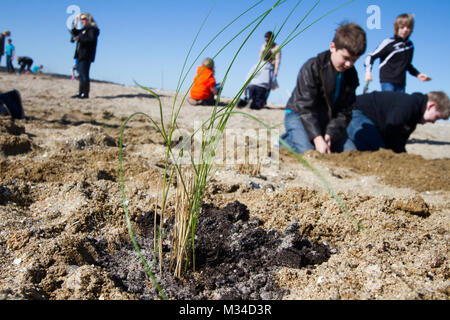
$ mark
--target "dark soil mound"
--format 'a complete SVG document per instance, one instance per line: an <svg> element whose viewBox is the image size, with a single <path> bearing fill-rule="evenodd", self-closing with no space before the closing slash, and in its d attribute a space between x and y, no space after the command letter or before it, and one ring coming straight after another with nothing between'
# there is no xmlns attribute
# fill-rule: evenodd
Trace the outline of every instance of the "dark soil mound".
<svg viewBox="0 0 450 320"><path fill-rule="evenodd" d="M221 209L208 205L203 207L196 230L195 248L196 264L196 272L187 271L183 280L176 279L168 269L168 265L163 265L162 277L154 267L158 280L166 295L173 299L281 299L287 292L278 286L274 275L277 268L284 266L294 268L299 268L324 262L330 257L330 250L325 244L312 243L300 236L298 223L292 223L282 234L273 229L268 231L260 228L262 223L257 219L249 219L248 207L238 202L234 202ZM131 247L120 249L113 254L104 253L99 265L107 270L111 279L126 291L141 299L155 299L159 296L148 280L140 261ZM142 248L148 248L142 252L148 261L152 261L153 239L153 215L149 214L139 220L143 237L138 239Z"/></svg>

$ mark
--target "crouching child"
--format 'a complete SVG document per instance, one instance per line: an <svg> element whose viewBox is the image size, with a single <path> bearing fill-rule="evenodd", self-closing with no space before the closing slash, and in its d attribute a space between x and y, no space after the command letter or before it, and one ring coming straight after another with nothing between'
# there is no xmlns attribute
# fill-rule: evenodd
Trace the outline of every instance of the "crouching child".
<svg viewBox="0 0 450 320"><path fill-rule="evenodd" d="M341 152L355 149L354 143L346 136L346 128L351 119L352 107L355 101L355 91L359 84L358 76L354 64L357 60L366 51L366 33L358 24L348 23L340 26L337 30L328 50L308 60L302 67L298 75L296 86L286 106L285 123L286 132L281 137L296 153L303 153L309 150L316 150L321 153Z"/></svg>
<svg viewBox="0 0 450 320"><path fill-rule="evenodd" d="M381 148L390 149L397 153L406 152L406 144L410 136L418 124L433 123L440 119L448 119L450 112L450 102L448 97L443 91L431 92L427 94L417 93L409 94L398 92L382 91L384 92L373 92L369 94L358 96L356 100L352 119L347 129L348 135L359 151L376 151Z"/></svg>

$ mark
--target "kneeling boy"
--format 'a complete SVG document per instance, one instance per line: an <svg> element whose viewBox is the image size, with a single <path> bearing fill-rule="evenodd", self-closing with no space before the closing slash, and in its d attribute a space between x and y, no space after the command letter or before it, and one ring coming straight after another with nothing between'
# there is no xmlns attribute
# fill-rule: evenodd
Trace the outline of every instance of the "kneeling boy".
<svg viewBox="0 0 450 320"><path fill-rule="evenodd" d="M285 122L286 132L281 137L296 153L303 153L309 150L316 150L321 153L342 152L356 148L346 135L346 128L351 119L352 106L355 100L355 91L359 84L357 72L353 65L366 49L366 33L358 24L348 23L339 27L331 44L330 49L309 60L304 64L299 73L296 86L286 106Z"/></svg>
<svg viewBox="0 0 450 320"><path fill-rule="evenodd" d="M399 92L394 92L384 91L382 92L375 92L357 97L352 119L347 129L348 135L359 151L376 151L381 148L390 149L397 153L406 152L406 144L409 137L416 128L417 124L423 124L427 122L433 123L440 119L448 119L450 112L450 102L448 96L443 92L430 92L426 95L421 93L406 94Z"/></svg>

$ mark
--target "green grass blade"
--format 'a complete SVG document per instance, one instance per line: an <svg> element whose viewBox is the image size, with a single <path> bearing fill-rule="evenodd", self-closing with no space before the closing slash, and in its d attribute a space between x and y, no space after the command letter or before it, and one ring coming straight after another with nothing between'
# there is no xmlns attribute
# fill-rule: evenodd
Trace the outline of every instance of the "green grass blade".
<svg viewBox="0 0 450 320"><path fill-rule="evenodd" d="M126 198L124 179L123 168L123 143L124 131L128 122L136 115L141 113L135 113L128 118L123 124L121 128L120 140L119 147L119 166L120 182L122 197L123 206L125 214L128 230L132 243L147 272L148 275L157 289L161 297L165 300L167 300L167 297L164 292L161 288L152 271L146 260L142 254L139 246L135 238L129 215L128 208L128 202Z"/></svg>

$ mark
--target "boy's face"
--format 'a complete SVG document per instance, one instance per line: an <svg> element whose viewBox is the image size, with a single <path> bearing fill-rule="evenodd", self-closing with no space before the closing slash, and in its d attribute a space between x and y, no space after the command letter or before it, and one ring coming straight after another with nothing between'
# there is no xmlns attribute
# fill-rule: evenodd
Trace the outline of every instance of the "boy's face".
<svg viewBox="0 0 450 320"><path fill-rule="evenodd" d="M334 68L339 72L343 72L353 67L355 62L358 60L359 56L353 56L349 53L347 49L337 49L334 42L332 42L330 46L331 57L331 61Z"/></svg>
<svg viewBox="0 0 450 320"><path fill-rule="evenodd" d="M424 114L422 123L431 122L429 123L434 123L438 120L443 119L445 119L439 111L435 103L433 102L429 102L426 109Z"/></svg>
<svg viewBox="0 0 450 320"><path fill-rule="evenodd" d="M411 27L407 25L403 25L398 28L397 35L401 38L405 40L410 36L412 31Z"/></svg>

